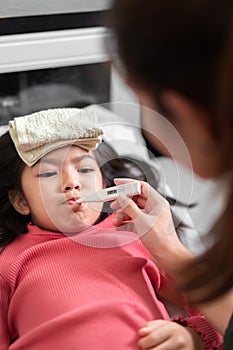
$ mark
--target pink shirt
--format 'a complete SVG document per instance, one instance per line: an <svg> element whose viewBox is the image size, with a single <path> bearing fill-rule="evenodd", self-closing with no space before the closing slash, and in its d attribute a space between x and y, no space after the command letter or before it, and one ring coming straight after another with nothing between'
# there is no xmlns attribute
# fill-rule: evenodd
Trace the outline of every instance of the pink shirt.
<svg viewBox="0 0 233 350"><path fill-rule="evenodd" d="M137 332L147 321L160 318L169 319L166 309L161 302L157 299L155 290L160 288L161 280L159 271L151 260L147 251L133 233L117 232L109 228L111 217L102 223L78 235L76 240L58 233L44 231L33 225L28 225L29 233L20 236L12 243L4 249L0 256L0 350L43 350L103 350L107 349L116 350L138 349L137 345L138 337Z"/></svg>

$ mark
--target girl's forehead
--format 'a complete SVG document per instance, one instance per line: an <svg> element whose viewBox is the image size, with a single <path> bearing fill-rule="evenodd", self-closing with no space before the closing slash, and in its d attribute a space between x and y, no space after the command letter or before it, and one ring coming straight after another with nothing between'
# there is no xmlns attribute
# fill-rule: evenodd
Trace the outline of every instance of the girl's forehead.
<svg viewBox="0 0 233 350"><path fill-rule="evenodd" d="M61 167L65 166L65 164L71 163L75 164L80 163L80 162L85 160L85 159L96 163L96 160L94 155L93 152L89 151L73 145L74 146L67 146L59 148L48 153L43 157L41 159L37 164L39 165L46 164L53 164L58 166Z"/></svg>
<svg viewBox="0 0 233 350"><path fill-rule="evenodd" d="M56 158L67 158L71 156L75 156L79 157L81 156L90 154L91 155L93 156L93 152L92 155L91 152L75 145L69 145L71 146L66 146L58 148L46 154L42 159L42 162L44 158L45 159L53 157Z"/></svg>

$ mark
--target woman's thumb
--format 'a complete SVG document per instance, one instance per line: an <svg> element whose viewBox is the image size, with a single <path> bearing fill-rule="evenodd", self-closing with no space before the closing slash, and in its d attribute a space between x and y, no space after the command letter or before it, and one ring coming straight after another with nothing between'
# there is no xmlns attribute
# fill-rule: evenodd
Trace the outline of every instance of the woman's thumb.
<svg viewBox="0 0 233 350"><path fill-rule="evenodd" d="M134 220L137 217L142 213L141 211L135 202L124 194L125 193L119 193L118 197L117 198L117 202L122 209L124 213L126 213L130 218Z"/></svg>

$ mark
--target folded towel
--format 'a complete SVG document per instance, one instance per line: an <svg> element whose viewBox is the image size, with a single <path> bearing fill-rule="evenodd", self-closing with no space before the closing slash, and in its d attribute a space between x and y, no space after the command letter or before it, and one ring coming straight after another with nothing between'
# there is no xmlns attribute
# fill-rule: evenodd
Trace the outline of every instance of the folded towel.
<svg viewBox="0 0 233 350"><path fill-rule="evenodd" d="M53 109L50 109L15 118L9 122L9 132L18 153L21 158L28 166L32 166L34 164L46 154L51 151L60 147L73 144L88 150L95 149L101 141L101 135L103 134L103 130L97 126L97 116L91 111L75 108L57 108Z"/></svg>

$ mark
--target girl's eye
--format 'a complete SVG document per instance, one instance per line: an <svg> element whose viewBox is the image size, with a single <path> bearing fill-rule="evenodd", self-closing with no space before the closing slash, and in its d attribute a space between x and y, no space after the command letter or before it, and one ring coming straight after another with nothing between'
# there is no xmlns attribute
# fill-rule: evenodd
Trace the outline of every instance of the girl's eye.
<svg viewBox="0 0 233 350"><path fill-rule="evenodd" d="M77 170L79 171L77 172L82 173L89 173L95 171L93 168L82 168Z"/></svg>
<svg viewBox="0 0 233 350"><path fill-rule="evenodd" d="M51 177L56 175L56 172L52 171L47 171L49 172L44 172L39 174L38 177Z"/></svg>

